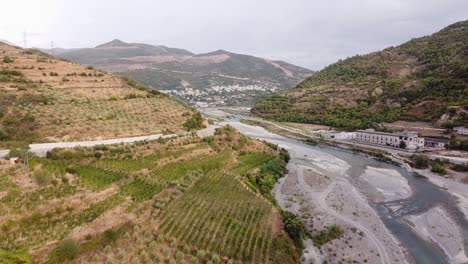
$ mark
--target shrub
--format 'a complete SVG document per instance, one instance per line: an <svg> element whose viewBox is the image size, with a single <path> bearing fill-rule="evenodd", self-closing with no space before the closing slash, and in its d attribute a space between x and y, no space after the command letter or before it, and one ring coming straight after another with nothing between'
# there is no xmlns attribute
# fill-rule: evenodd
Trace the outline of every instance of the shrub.
<svg viewBox="0 0 468 264"><path fill-rule="evenodd" d="M336 225L332 225L332 226L318 232L318 234L312 238L314 242L314 245L320 248L323 245L329 242L334 239L336 239L342 236L344 232L340 227Z"/></svg>
<svg viewBox="0 0 468 264"><path fill-rule="evenodd" d="M111 252L112 251L112 247L110 245L106 245L103 250L105 254L106 253L107 254Z"/></svg>
<svg viewBox="0 0 468 264"><path fill-rule="evenodd" d="M42 170L36 170L33 175L35 180L36 180L37 184L38 184L41 186L48 185L51 181L51 176L46 172Z"/></svg>
<svg viewBox="0 0 468 264"><path fill-rule="evenodd" d="M151 241L149 244L149 249L154 251L156 249L157 245L158 244L154 241Z"/></svg>
<svg viewBox="0 0 468 264"><path fill-rule="evenodd" d="M56 249L56 254L59 259L64 260L72 260L76 258L78 256L79 252L79 246L76 241L75 241L71 239L68 239L61 241Z"/></svg>
<svg viewBox="0 0 468 264"><path fill-rule="evenodd" d="M216 264L220 263L221 259L220 259L219 255L216 254L212 256L212 262Z"/></svg>
<svg viewBox="0 0 468 264"><path fill-rule="evenodd" d="M157 238L157 241L161 243L165 241L165 239L164 235L160 234L159 234Z"/></svg>
<svg viewBox="0 0 468 264"><path fill-rule="evenodd" d="M301 220L301 219L294 214L290 212L286 211L281 212L284 224L285 229L288 234L298 247L303 247L303 241L306 237L310 237L310 234Z"/></svg>
<svg viewBox="0 0 468 264"><path fill-rule="evenodd" d="M152 240L153 238L152 232L150 230L146 230L144 234L144 237L147 239Z"/></svg>
<svg viewBox="0 0 468 264"><path fill-rule="evenodd" d="M444 164L436 163L432 166L432 167L431 171L438 174L443 175L447 174L447 173L443 165Z"/></svg>
<svg viewBox="0 0 468 264"><path fill-rule="evenodd" d="M184 128L189 131L191 130L204 128L205 127L203 123L204 119L202 115L198 112L197 112L189 119L183 124Z"/></svg>
<svg viewBox="0 0 468 264"><path fill-rule="evenodd" d="M454 170L460 172L467 172L468 170L468 163L464 163L466 164L455 164L453 167Z"/></svg>
<svg viewBox="0 0 468 264"><path fill-rule="evenodd" d="M414 155L410 157L413 162L413 165L415 168L422 169L428 168L430 161L430 159L425 155Z"/></svg>
<svg viewBox="0 0 468 264"><path fill-rule="evenodd" d="M147 261L149 258L149 257L148 253L144 250L140 253L140 256L143 261Z"/></svg>
<svg viewBox="0 0 468 264"><path fill-rule="evenodd" d="M203 260L205 258L206 254L206 252L202 250L198 250L197 253L197 257L199 260Z"/></svg>
<svg viewBox="0 0 468 264"><path fill-rule="evenodd" d="M104 231L102 235L103 239L107 242L111 242L116 240L117 235L115 231L109 229L109 230Z"/></svg>
<svg viewBox="0 0 468 264"><path fill-rule="evenodd" d="M189 246L185 245L183 248L183 252L187 254L190 254L190 250L191 251Z"/></svg>
<svg viewBox="0 0 468 264"><path fill-rule="evenodd" d="M176 256L175 256L177 261L179 261L179 262L183 260L184 258L184 254L180 251L179 250L176 254Z"/></svg>
<svg viewBox="0 0 468 264"><path fill-rule="evenodd" d="M2 62L5 63L10 63L14 62L13 59L12 59L8 56L4 56Z"/></svg>
<svg viewBox="0 0 468 264"><path fill-rule="evenodd" d="M119 251L121 252L118 252L117 256L116 256L118 260L123 260L125 257L125 253L123 251Z"/></svg>
<svg viewBox="0 0 468 264"><path fill-rule="evenodd" d="M50 76L58 76L58 73L54 72L50 72L49 75Z"/></svg>

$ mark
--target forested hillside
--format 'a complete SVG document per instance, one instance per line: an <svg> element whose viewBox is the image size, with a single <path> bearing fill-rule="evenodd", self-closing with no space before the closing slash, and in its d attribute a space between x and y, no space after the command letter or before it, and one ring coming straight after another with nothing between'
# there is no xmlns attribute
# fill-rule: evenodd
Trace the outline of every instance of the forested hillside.
<svg viewBox="0 0 468 264"><path fill-rule="evenodd" d="M468 21L462 21L449 26L430 36L414 39L397 47L390 47L385 50L361 56L359 55L336 62L310 77L286 93L275 95L261 101L252 109L253 113L278 120L322 124L339 127L352 128L370 127L379 122L390 122L398 120L429 121L441 126L468 125Z"/></svg>

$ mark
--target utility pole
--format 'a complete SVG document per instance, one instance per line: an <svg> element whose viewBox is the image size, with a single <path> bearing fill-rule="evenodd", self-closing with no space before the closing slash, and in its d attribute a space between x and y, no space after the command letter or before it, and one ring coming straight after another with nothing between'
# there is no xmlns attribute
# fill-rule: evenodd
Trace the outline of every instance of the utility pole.
<svg viewBox="0 0 468 264"><path fill-rule="evenodd" d="M53 57L54 55L54 43L55 42L51 41L51 53Z"/></svg>
<svg viewBox="0 0 468 264"><path fill-rule="evenodd" d="M23 33L23 39L24 49L28 48L27 47L27 37L26 28Z"/></svg>

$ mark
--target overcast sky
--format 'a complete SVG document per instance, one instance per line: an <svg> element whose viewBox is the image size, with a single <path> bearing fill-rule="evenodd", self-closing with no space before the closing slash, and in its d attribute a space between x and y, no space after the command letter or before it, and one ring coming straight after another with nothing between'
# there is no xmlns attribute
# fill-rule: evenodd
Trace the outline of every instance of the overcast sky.
<svg viewBox="0 0 468 264"><path fill-rule="evenodd" d="M28 47L50 47L51 40L59 47L70 48L95 46L117 38L127 42L138 42L182 48L198 53L213 51L219 49L259 56L272 59L279 59L317 70L339 59L358 54L363 54L402 43L412 38L430 34L454 22L468 19L468 0L280 0L107 0L2 0L0 19L0 38L24 46L22 33L26 28Z"/></svg>

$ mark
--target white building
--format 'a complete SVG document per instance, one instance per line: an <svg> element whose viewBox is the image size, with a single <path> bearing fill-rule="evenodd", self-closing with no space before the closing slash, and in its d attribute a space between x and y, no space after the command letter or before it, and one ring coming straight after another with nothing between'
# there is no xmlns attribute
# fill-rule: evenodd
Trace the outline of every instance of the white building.
<svg viewBox="0 0 468 264"><path fill-rule="evenodd" d="M356 131L356 141L366 143L398 148L403 147L407 149L413 149L411 150L422 148L424 145L424 138L419 138L417 133L409 131L395 133L379 132L372 129L367 129L365 130L360 130Z"/></svg>
<svg viewBox="0 0 468 264"><path fill-rule="evenodd" d="M459 127L454 127L453 129L456 134L461 135L468 135L468 127L462 126L457 126Z"/></svg>
<svg viewBox="0 0 468 264"><path fill-rule="evenodd" d="M449 139L447 138L440 138L428 137L424 137L425 140L424 145L425 148L437 148L441 149L446 148L446 147L449 143Z"/></svg>
<svg viewBox="0 0 468 264"><path fill-rule="evenodd" d="M331 136L331 138L334 138L338 140L352 140L356 139L356 132L338 132Z"/></svg>

